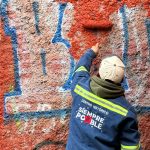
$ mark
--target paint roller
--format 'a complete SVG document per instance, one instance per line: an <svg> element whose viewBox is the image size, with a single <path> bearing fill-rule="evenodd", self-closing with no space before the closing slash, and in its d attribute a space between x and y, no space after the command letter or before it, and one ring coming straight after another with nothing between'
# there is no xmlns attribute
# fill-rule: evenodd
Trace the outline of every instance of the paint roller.
<svg viewBox="0 0 150 150"><path fill-rule="evenodd" d="M107 20L102 20L98 21L94 20L85 20L82 24L83 27L87 29L91 29L94 30L92 29L100 30L104 30L102 29L108 30L112 28L113 24L111 21Z"/></svg>

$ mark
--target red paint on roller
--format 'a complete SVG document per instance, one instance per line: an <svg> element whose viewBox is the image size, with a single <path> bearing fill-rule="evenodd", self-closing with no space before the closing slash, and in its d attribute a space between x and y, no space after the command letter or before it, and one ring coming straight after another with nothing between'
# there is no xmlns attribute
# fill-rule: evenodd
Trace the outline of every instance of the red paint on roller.
<svg viewBox="0 0 150 150"><path fill-rule="evenodd" d="M82 24L84 28L91 29L107 29L112 28L113 24L111 21L107 20L96 21L94 20L85 20Z"/></svg>
<svg viewBox="0 0 150 150"><path fill-rule="evenodd" d="M89 30L85 30L85 27L90 27L90 29L100 27L101 29L101 25L97 25L97 23L90 25L90 23L85 21L86 20L97 20L95 21L102 20L108 20L112 14L117 13L117 12L124 4L129 8L130 8L142 5L145 10L147 11L147 15L150 16L150 4L149 0L132 0L134 1L124 0L120 1L114 0L68 0L57 0L55 1L62 2L69 2L73 4L74 8L74 20L70 30L68 34L71 44L70 52L72 56L76 59L79 59L81 55L85 52L85 50L98 42L101 43L101 42L103 38L107 38L109 36L110 32L103 30L98 31L97 33L91 32ZM85 25L81 23L86 22ZM106 27L110 25L106 25L105 29ZM112 31L113 33L113 29L112 27Z"/></svg>

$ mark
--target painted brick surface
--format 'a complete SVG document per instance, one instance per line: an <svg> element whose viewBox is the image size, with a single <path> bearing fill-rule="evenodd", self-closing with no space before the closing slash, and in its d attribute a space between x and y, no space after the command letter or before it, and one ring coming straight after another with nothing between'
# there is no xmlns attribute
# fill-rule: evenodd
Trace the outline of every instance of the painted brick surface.
<svg viewBox="0 0 150 150"><path fill-rule="evenodd" d="M26 0L22 1L18 0L1 0L0 13L0 124L0 131L1 135L0 142L0 150L61 150L65 149L68 132L69 119L71 108L71 100L70 87L75 64L83 53L94 44L98 42L102 43L101 52L100 56L95 60L91 69L91 74L96 74L99 63L102 57L112 54L118 54L123 60L127 68L123 85L126 91L126 98L130 101L137 111L139 119L139 126L141 133L141 142L144 150L150 150L149 144L150 140L149 131L150 127L149 122L150 118L149 114L150 110L150 77L150 11L150 4L149 0L138 0L130 1L124 0L120 1L112 0L66 0L62 1L48 0ZM114 24L111 31L88 30L83 28L82 23L88 19L99 20L109 20Z"/></svg>

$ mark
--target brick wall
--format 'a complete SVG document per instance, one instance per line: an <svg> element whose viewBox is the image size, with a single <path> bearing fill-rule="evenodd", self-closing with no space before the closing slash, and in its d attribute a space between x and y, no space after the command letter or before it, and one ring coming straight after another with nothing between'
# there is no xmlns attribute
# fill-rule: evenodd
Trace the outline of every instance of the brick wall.
<svg viewBox="0 0 150 150"><path fill-rule="evenodd" d="M127 68L124 83L127 98L135 108L138 114L139 124L139 128L141 132L141 142L144 150L149 150L150 137L149 132L150 127L149 123L150 119L150 104L149 100L150 96L150 77L150 11L150 2L146 0L141 1L137 0L130 2L126 0L119 1L113 0L110 1L106 0L66 0L62 1L50 0L23 0L1 0L0 15L0 116L1 150L64 150L68 133L68 128L71 105L70 86L75 65L82 54L96 42L102 43L101 51L101 55L95 60L91 69L91 74L96 74L99 63L102 57L113 53L121 56ZM84 29L82 25L83 21L91 19L96 20L109 20L114 24L111 31L107 31L103 30L99 31Z"/></svg>

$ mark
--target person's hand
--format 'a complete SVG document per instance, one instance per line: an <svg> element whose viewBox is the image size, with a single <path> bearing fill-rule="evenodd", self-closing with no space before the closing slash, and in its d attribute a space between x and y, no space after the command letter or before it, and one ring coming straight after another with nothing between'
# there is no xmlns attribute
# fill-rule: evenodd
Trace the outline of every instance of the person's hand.
<svg viewBox="0 0 150 150"><path fill-rule="evenodd" d="M91 48L95 53L97 55L99 51L99 48L100 44L98 43L95 45L91 47L93 48Z"/></svg>

